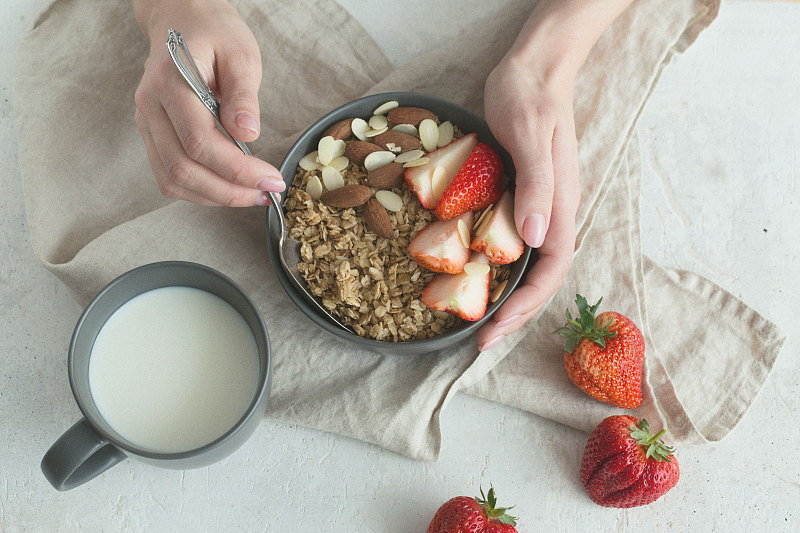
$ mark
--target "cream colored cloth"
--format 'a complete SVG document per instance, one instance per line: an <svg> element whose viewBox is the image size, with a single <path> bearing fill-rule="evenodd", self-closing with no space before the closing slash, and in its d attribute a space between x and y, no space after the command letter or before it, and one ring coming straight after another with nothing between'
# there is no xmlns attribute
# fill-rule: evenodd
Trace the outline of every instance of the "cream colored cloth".
<svg viewBox="0 0 800 533"><path fill-rule="evenodd" d="M645 404L636 413L668 427L674 443L721 439L734 427L762 386L784 339L776 327L714 284L691 273L665 271L641 255L638 217L640 179L635 142L631 142L636 120L667 61L686 48L717 14L718 0L649 0L635 3L600 40L580 74L574 95L583 191L575 262L565 284L537 318L490 350L479 354L473 339L442 353L414 356L384 355L362 351L320 330L291 304L276 280L265 251L265 209L207 208L162 197L155 185L133 117L133 96L148 52L126 1L57 0L39 19L22 46L16 89L24 190L33 246L44 265L65 282L80 303L86 303L103 285L126 270L155 260L193 260L219 269L242 285L259 307L269 328L275 362L269 416L362 439L415 458L435 459L441 446L439 419L448 400L460 389L587 430L616 410L581 393L565 377L559 338L552 335L578 291L632 317L644 329L647 346ZM514 1L463 39L395 70L363 29L331 0L294 2L242 0L234 3L262 46L264 80L260 91L262 135L251 147L257 155L277 165L296 135L327 111L358 96L390 90L410 90L441 96L481 112L483 80L509 46L531 8L530 2Z"/></svg>

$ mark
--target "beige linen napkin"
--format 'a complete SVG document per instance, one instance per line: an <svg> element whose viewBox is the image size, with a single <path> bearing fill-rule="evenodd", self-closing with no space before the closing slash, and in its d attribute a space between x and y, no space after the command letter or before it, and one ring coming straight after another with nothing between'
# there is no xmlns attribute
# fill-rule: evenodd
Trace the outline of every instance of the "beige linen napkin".
<svg viewBox="0 0 800 533"><path fill-rule="evenodd" d="M66 283L80 303L86 303L104 284L128 269L153 261L175 259L202 262L231 276L252 296L266 320L274 350L274 374L269 416L358 438L416 458L435 459L440 447L439 417L449 397L464 389L586 430L614 410L581 394L565 379L558 342L551 334L577 290L594 299L601 295L642 325L648 343L646 401L640 412L667 425L678 441L717 440L731 430L756 395L774 361L783 338L773 325L713 284L690 273L665 271L640 255L638 221L639 177L635 146L628 150L635 122L662 69L672 55L683 50L716 15L718 0L650 0L636 3L609 30L593 52L576 85L576 119L583 186L575 264L563 288L537 318L491 350L478 354L474 340L440 353L417 356L387 356L358 349L320 330L291 304L276 280L265 251L265 210L208 208L163 198L155 185L133 118L133 96L148 52L126 1L57 0L38 20L22 46L16 91L25 197L33 248L45 266ZM263 135L252 147L257 155L277 165L294 137L326 111L364 94L393 90L413 90L446 97L480 112L484 77L509 46L531 8L529 2L512 1L503 12L481 23L470 36L395 70L366 32L333 1L315 0L293 2L242 0L234 3L261 43L264 77L260 95ZM696 314L716 313L715 325L698 325ZM674 308L696 312L675 316Z"/></svg>

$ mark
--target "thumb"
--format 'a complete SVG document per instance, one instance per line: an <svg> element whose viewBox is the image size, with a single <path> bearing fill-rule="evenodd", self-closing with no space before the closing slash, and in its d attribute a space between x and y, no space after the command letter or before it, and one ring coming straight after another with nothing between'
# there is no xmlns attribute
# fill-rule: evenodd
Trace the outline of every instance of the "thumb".
<svg viewBox="0 0 800 533"><path fill-rule="evenodd" d="M554 189L554 176L552 156L552 137L546 134L534 136L533 143L522 146L516 146L509 150L516 170L516 182L514 216L517 230L527 244L533 248L539 248L543 243L549 224L552 208Z"/></svg>
<svg viewBox="0 0 800 533"><path fill-rule="evenodd" d="M261 60L257 45L253 44L249 49L241 47L233 47L216 51L216 80L219 93L221 121L226 130L236 139L247 142L253 141L258 137L260 132L259 105L257 95L262 76Z"/></svg>

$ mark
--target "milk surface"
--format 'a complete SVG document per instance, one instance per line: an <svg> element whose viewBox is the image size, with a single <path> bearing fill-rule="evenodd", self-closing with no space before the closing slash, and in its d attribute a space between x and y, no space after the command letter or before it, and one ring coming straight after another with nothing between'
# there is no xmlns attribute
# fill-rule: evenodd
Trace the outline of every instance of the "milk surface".
<svg viewBox="0 0 800 533"><path fill-rule="evenodd" d="M259 375L259 357L254 337L244 319L232 306L217 296L203 290L186 287L166 287L148 291L128 301L107 320L94 343L89 364L89 387L99 411L112 428L129 441L150 451L166 453L188 451L209 443L233 427L243 415L254 397Z"/></svg>

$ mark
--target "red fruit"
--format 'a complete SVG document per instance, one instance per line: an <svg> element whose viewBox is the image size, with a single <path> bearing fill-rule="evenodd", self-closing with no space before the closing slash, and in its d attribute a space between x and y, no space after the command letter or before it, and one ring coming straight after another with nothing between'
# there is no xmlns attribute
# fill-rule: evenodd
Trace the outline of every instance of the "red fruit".
<svg viewBox="0 0 800 533"><path fill-rule="evenodd" d="M553 332L565 338L564 349L564 362L569 379L583 391L599 400L621 408L632 409L642 404L641 384L645 350L644 339L639 329L630 319L616 312L603 312L595 318L594 314L603 298L590 308L583 296L577 294L576 301L581 316L574 320L567 309L566 314L569 324Z"/></svg>
<svg viewBox="0 0 800 533"><path fill-rule="evenodd" d="M639 421L631 415L616 415L604 419L592 432L585 447L580 474L580 480L592 500L601 506L626 508L649 504L674 487L680 476L678 461L672 454L674 449L660 440L666 429L653 436L646 420Z"/></svg>
<svg viewBox="0 0 800 533"><path fill-rule="evenodd" d="M458 222L462 220L468 229L472 227L474 215L471 211L461 215L460 217L445 221L435 221L431 223L416 235L409 244L409 252L418 264L432 271L452 274L462 272L465 264L469 261L470 249L464 246L458 228Z"/></svg>
<svg viewBox="0 0 800 533"><path fill-rule="evenodd" d="M484 316L488 304L489 294L490 272L487 268L485 274L476 275L467 263L463 272L456 274L438 273L428 284L422 292L421 301L430 308L451 313L469 321L476 321ZM479 263L488 266L489 260L482 254L472 251L469 262Z"/></svg>
<svg viewBox="0 0 800 533"><path fill-rule="evenodd" d="M495 264L508 264L518 259L524 251L525 243L517 232L513 217L513 197L510 191L506 190L502 195L498 203L494 206L490 221L486 224L482 223L471 242L470 249L484 253Z"/></svg>
<svg viewBox="0 0 800 533"><path fill-rule="evenodd" d="M444 220L457 216L466 211L480 209L494 203L499 199L503 189L503 164L498 152L485 143L480 143L473 150L464 164L444 191L436 207L436 214L439 219Z"/></svg>
<svg viewBox="0 0 800 533"><path fill-rule="evenodd" d="M404 172L404 178L409 189L417 195L423 207L430 210L435 209L440 195L435 194L432 182L433 174L437 167L442 167L447 183L454 178L467 159L477 143L477 134L471 133L453 141L441 148L429 153L425 157L429 158L430 162L424 165L407 168Z"/></svg>
<svg viewBox="0 0 800 533"><path fill-rule="evenodd" d="M496 508L496 501L494 489L491 487L486 498L481 490L481 498L473 498L461 496L450 499L439 508L427 530L427 533L516 533L516 518L505 513L509 508Z"/></svg>

